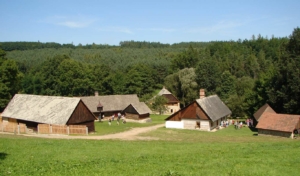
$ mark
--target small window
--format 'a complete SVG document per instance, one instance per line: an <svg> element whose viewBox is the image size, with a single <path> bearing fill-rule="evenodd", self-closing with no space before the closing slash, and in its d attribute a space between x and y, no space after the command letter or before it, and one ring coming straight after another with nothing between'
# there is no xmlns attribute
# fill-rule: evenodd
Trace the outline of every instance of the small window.
<svg viewBox="0 0 300 176"><path fill-rule="evenodd" d="M196 121L196 128L200 128L200 121Z"/></svg>

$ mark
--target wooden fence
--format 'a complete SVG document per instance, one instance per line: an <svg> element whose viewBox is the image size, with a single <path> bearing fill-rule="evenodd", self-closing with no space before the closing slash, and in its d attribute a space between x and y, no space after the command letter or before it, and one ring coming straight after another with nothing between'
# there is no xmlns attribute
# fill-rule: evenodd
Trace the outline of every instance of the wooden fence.
<svg viewBox="0 0 300 176"><path fill-rule="evenodd" d="M41 134L68 134L81 134L88 135L88 128L86 126L82 125L68 125L70 126L64 125L58 125L42 124L38 124L38 133Z"/></svg>
<svg viewBox="0 0 300 176"><path fill-rule="evenodd" d="M38 134L67 134L65 135L74 134L79 134L88 135L88 128L84 125L68 125L70 126L64 125L58 125L42 124L38 124L38 126L37 130ZM2 123L0 121L0 132L6 132L18 134L25 133L29 132L27 130L26 124L12 122Z"/></svg>
<svg viewBox="0 0 300 176"><path fill-rule="evenodd" d="M69 125L69 134L88 134L88 128L86 126L82 125Z"/></svg>
<svg viewBox="0 0 300 176"><path fill-rule="evenodd" d="M0 130L3 132L7 132L19 134L22 133L27 133L27 129L26 124L18 123L20 124L12 122L7 122L9 123L0 123Z"/></svg>

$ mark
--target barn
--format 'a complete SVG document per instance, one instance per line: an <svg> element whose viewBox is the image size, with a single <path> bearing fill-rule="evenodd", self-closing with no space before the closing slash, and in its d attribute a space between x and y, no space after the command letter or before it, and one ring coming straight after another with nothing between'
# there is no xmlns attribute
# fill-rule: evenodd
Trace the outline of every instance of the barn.
<svg viewBox="0 0 300 176"><path fill-rule="evenodd" d="M138 97L136 94L118 95L109 95L99 96L97 92L96 91L95 96L92 96L80 97L81 99L87 106L90 110L96 117L103 116L109 117L114 114L118 114L118 113L123 111L129 104L139 104L140 102Z"/></svg>
<svg viewBox="0 0 300 176"><path fill-rule="evenodd" d="M222 120L226 120L228 116L232 114L229 108L223 103L217 95L214 95L206 97L202 96L204 95L203 88L200 91L200 99L197 99L179 111L170 116L166 120L166 128L192 129L197 129L201 130L210 131L214 129L219 126Z"/></svg>
<svg viewBox="0 0 300 176"><path fill-rule="evenodd" d="M285 137L289 137L293 138L295 133L298 133L300 126L299 119L300 121L300 115L280 114L275 113L271 112L264 112L261 116L259 121L256 127L258 131L258 135L267 135Z"/></svg>
<svg viewBox="0 0 300 176"><path fill-rule="evenodd" d="M123 112L128 119L141 120L147 118L151 117L150 116L151 111L147 105L143 102L138 102L140 103L133 103L127 106L123 111Z"/></svg>
<svg viewBox="0 0 300 176"><path fill-rule="evenodd" d="M31 95L25 94L16 94L11 100L7 106L4 110L2 114L3 123L8 122L24 123L30 129L37 130L37 125L40 124L70 125L84 125L88 127L88 131L91 132L95 131L94 122L96 118L93 114L87 107L80 98L51 96Z"/></svg>

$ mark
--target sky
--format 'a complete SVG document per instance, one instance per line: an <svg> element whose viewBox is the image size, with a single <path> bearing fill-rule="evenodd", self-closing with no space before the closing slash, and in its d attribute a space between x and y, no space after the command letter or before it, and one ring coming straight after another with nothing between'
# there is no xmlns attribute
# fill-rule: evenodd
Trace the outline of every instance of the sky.
<svg viewBox="0 0 300 176"><path fill-rule="evenodd" d="M80 44L84 45L93 43L98 44L118 45L122 41L141 41L167 43L170 44L184 42L199 42L239 40L250 39L254 36L260 35L264 37L287 37L292 34L293 30L300 26L300 0L153 0L149 1L141 0L28 0L0 0L0 42L17 41L44 42L54 42L62 44L68 44L72 43L76 45Z"/></svg>

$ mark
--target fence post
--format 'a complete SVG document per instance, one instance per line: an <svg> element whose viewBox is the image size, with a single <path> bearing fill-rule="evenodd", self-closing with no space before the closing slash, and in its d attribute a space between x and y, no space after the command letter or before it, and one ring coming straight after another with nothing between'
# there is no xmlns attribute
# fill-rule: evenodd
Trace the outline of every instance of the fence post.
<svg viewBox="0 0 300 176"><path fill-rule="evenodd" d="M50 128L49 127L49 131L50 129L49 134L52 134L52 125L49 124Z"/></svg>
<svg viewBox="0 0 300 176"><path fill-rule="evenodd" d="M88 135L88 127L86 127L86 135Z"/></svg>
<svg viewBox="0 0 300 176"><path fill-rule="evenodd" d="M20 134L20 127L18 123L18 134Z"/></svg>
<svg viewBox="0 0 300 176"><path fill-rule="evenodd" d="M69 130L69 126L67 126L67 134L69 135L70 134Z"/></svg>
<svg viewBox="0 0 300 176"><path fill-rule="evenodd" d="M39 123L37 126L37 134L39 134Z"/></svg>

